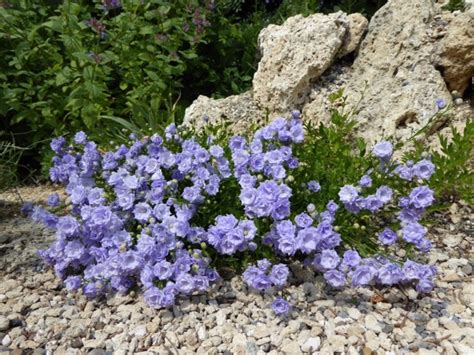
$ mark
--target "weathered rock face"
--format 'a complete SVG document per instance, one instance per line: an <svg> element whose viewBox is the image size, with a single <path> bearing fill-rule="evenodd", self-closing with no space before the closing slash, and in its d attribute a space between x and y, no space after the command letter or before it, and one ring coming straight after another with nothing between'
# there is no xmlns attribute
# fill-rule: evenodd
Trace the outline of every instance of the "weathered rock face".
<svg viewBox="0 0 474 355"><path fill-rule="evenodd" d="M340 12L330 15L316 14L305 18L300 15L290 18L281 26L271 25L260 32L259 39L259 47L262 54L262 58L253 79L253 93L256 103L261 107L270 111L284 114L290 110L300 107L306 100L306 96L309 91L310 81L320 76L333 62L343 43L350 19L344 14Z"/></svg>
<svg viewBox="0 0 474 355"><path fill-rule="evenodd" d="M371 21L367 35L363 41L353 67L354 71L345 90L349 106L353 108L357 106L360 135L370 140L378 138L383 134L399 138L409 135L411 131L423 127L437 111L436 99L442 98L449 103L452 99L441 75L430 61L433 48L433 41L427 34L428 26L435 13L432 2L428 0L391 0L375 14Z"/></svg>
<svg viewBox="0 0 474 355"><path fill-rule="evenodd" d="M232 96L222 99L212 99L201 95L186 110L183 124L198 131L202 130L207 124L211 125L225 123L230 123L229 129L233 132L239 133L245 131L249 126L262 120L265 116L264 112L257 107L253 100L251 92L247 92L242 94Z"/></svg>
<svg viewBox="0 0 474 355"><path fill-rule="evenodd" d="M436 51L438 54L435 63L441 71L449 89L458 91L459 93L463 94L472 79L474 75L474 7L470 13L460 13L456 15L451 15L452 18L447 29L446 34L439 43Z"/></svg>

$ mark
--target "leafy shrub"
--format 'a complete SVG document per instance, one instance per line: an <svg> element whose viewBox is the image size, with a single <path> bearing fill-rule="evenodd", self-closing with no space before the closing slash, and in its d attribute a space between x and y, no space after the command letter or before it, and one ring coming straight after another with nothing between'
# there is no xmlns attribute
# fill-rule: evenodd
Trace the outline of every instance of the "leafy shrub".
<svg viewBox="0 0 474 355"><path fill-rule="evenodd" d="M186 68L186 62L196 56L195 48L205 37L209 23L206 17L211 10L208 4L197 0L187 1L173 1L172 7L169 1L154 0L144 3L138 0L129 1L107 0L98 3L66 1L58 6L32 2L16 1L0 9L0 36L2 43L0 101L0 114L10 122L10 130L26 120L28 128L36 133L31 137L33 142L49 137L53 132L57 135L84 129L103 142L107 140L107 127L116 124L110 117L131 118L161 123L168 118L169 110L165 104L173 101L182 85L179 79Z"/></svg>
<svg viewBox="0 0 474 355"><path fill-rule="evenodd" d="M133 136L129 146L123 145L103 154L82 132L76 134L71 146L62 137L51 142L56 155L50 174L52 181L65 184L71 205L66 205L54 194L47 201L57 212L67 210L67 215L56 215L40 207L31 208L32 218L56 229L57 239L50 248L39 253L71 290L81 289L88 297L113 292L126 292L135 286L142 287L147 302L154 307L172 306L177 295L206 291L217 278L223 265L243 272L244 281L254 290L282 289L287 282L289 271L287 264L298 259L323 274L328 283L334 287L415 283L419 292L429 292L433 286L434 267L412 261L431 248L422 220L424 212L434 201L433 193L427 184L435 169L431 161L423 158L411 167L392 160L393 147L388 141L381 141L368 151L363 141L353 140L350 134L353 124L345 114L333 113L331 126L303 126L297 111L291 119L278 119L246 137L211 134L220 131L218 127L198 136L170 124L161 135L155 134L140 140ZM278 297L274 303L275 313L286 313L291 306L283 299ZM400 257L397 248L406 250L406 258Z"/></svg>

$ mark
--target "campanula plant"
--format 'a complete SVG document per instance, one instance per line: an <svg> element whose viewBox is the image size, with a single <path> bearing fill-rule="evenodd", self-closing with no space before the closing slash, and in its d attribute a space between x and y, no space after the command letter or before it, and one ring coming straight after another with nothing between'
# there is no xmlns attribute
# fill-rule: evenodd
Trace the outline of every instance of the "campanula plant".
<svg viewBox="0 0 474 355"><path fill-rule="evenodd" d="M429 292L433 287L434 267L422 263L422 257L431 247L423 221L424 210L435 202L428 182L436 168L427 158L407 165L394 160L392 143L380 141L369 149L359 141L350 139L351 124L346 116L334 113L332 127L304 125L297 110L288 118L279 118L245 136L220 137L193 133L171 124L160 134L138 138L132 134L129 144L104 153L82 132L77 133L71 145L62 137L53 140L51 146L56 154L49 176L53 182L64 184L69 198L60 202L55 194L47 200L53 211L68 211L59 215L38 206L30 209L31 217L56 230L56 241L47 249L39 253L71 290L80 290L90 297L117 292L125 293L137 285L143 290L146 301L153 307L167 307L174 304L177 296L207 291L220 276L220 268L229 266L242 273L245 283L252 289L263 292L272 288L281 294L290 277L289 264L296 260L322 274L331 287L412 284L421 292ZM287 314L292 305L280 296L272 303L276 314ZM400 248L407 250L403 259L395 252Z"/></svg>

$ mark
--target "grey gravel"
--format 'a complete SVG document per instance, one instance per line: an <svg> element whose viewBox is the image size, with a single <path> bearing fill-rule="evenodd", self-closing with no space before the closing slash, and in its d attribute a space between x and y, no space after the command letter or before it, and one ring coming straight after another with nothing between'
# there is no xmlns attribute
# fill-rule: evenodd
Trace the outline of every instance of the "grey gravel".
<svg viewBox="0 0 474 355"><path fill-rule="evenodd" d="M473 213L465 204L459 202L454 209L457 223L453 225L450 214L437 216L442 222L430 228L430 236L435 246L428 258L440 268L436 289L430 295L420 295L412 288L362 289L347 289L336 291L326 286L321 277L306 273L297 265L291 268L299 272L285 292L295 308L288 317L276 317L269 308L274 296L250 293L239 276L218 284L206 295L198 295L183 299L170 310L154 310L145 305L140 294L113 297L100 300L89 300L79 293L68 293L55 276L36 256L36 249L47 247L53 238L50 231L32 223L11 209L0 211L5 218L0 219L0 235L9 235L8 242L0 245L0 341L6 353L29 349L36 355L45 354L214 354L218 353L235 354L296 354L305 353L332 354L336 352L344 354L408 354L466 354L474 352L474 327L472 313L474 309L474 285L472 281L472 260L474 260ZM25 199L33 201L47 196L51 189L43 186L20 191ZM15 199L14 195L0 194L0 201ZM232 295L229 301L222 295ZM375 294L383 297L375 301Z"/></svg>

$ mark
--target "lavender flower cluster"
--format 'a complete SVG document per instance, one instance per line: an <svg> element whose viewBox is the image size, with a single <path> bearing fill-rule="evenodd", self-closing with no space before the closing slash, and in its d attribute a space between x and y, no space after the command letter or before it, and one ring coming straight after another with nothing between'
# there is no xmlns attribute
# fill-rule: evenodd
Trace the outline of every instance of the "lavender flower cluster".
<svg viewBox="0 0 474 355"><path fill-rule="evenodd" d="M434 165L427 160L399 165L391 162L392 145L384 141L374 147L373 152L380 160L380 172L415 186L408 196L401 196L389 186L381 185L371 194L364 196L363 192L372 186L371 170L360 179L358 186L344 185L339 192L339 202L330 200L324 211L318 212L313 204L308 204L305 211L292 211L293 189L302 186L315 194L322 188L316 180L293 184L291 171L303 167L292 151L301 147L304 140L304 129L298 112L294 112L291 119L278 119L256 131L251 139L234 135L225 146L214 143L213 137L208 137L207 144L199 144L196 138L185 138L174 125L167 126L163 136L157 134L140 140L131 136L131 146L122 145L115 150L104 153L82 132L76 134L72 146L62 137L53 140L51 146L56 154L50 173L51 181L65 185L68 199L62 203L56 194L49 197L48 204L54 209L68 212L60 216L36 205L30 212L33 218L56 230L56 241L46 250L40 251L41 257L53 267L68 289L79 290L90 297L115 292L125 293L135 286L142 287L147 302L153 307L167 307L174 304L177 296L206 291L220 276L215 267L215 259L231 255L258 255L261 248L273 250L272 262L263 257L243 272L244 281L252 288L262 292L273 287L281 291L289 279L290 271L285 263L294 258L303 258L306 265L323 273L326 280L333 287L415 283L418 291L427 292L433 288L434 267L408 260L397 264L387 254L396 242L414 244L419 251L426 252L431 246L420 220L425 209L433 203L433 193L426 185L418 186L416 179L426 182L434 171ZM375 213L391 206L397 207L398 232L386 227L377 235L382 254L366 258L361 257L352 245L345 245L335 223L338 213L343 211L356 215L365 211ZM234 197L243 209L242 213L208 216L207 220L195 216L205 214L206 201L219 194L228 179L236 179L240 193ZM280 297L272 304L276 314L286 314L291 308L287 301Z"/></svg>

